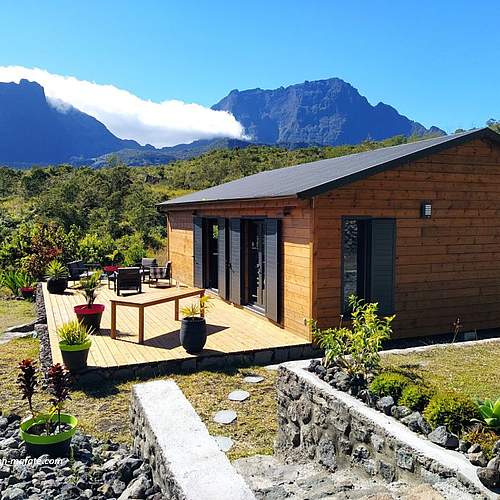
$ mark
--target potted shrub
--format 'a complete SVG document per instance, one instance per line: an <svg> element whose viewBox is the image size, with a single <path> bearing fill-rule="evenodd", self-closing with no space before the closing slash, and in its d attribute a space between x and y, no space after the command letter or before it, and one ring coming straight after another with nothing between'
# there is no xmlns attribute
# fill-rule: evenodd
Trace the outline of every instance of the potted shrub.
<svg viewBox="0 0 500 500"><path fill-rule="evenodd" d="M59 294L63 294L66 289L68 285L68 274L67 270L63 264L56 260L52 260L48 265L46 270L47 282L47 288L50 293Z"/></svg>
<svg viewBox="0 0 500 500"><path fill-rule="evenodd" d="M207 339L206 324L205 318L202 317L212 304L209 303L210 297L205 295L196 302L182 308L180 313L184 316L181 321L180 336L180 341L185 350L191 354L195 354L200 353L203 349Z"/></svg>
<svg viewBox="0 0 500 500"><path fill-rule="evenodd" d="M53 365L47 372L47 390L50 396L51 407L46 413L36 413L33 406L33 399L38 383L38 373L34 360L26 359L19 363L19 368L21 372L18 377L18 385L21 391L23 399L27 400L31 415L20 422L20 436L26 446L29 455L36 457L46 454L52 457L68 457L71 440L76 431L78 421L73 415L62 412L64 403L70 398L69 388L70 384L70 376L68 371L60 364Z"/></svg>
<svg viewBox="0 0 500 500"><path fill-rule="evenodd" d="M97 291L101 284L100 282L101 272L97 271L87 277L80 279L79 291L86 297L86 304L74 306L74 311L77 317L78 322L84 325L91 331L99 331L101 320L105 307L103 304L95 304L94 302L97 296Z"/></svg>
<svg viewBox="0 0 500 500"><path fill-rule="evenodd" d="M19 282L20 288L19 288L21 295L24 299L29 300L33 299L35 292L35 281L28 273L22 272L19 277Z"/></svg>
<svg viewBox="0 0 500 500"><path fill-rule="evenodd" d="M59 338L59 345L64 363L68 370L73 373L83 370L87 367L87 362L89 350L92 342L90 336L92 331L86 326L75 320L64 324L56 330Z"/></svg>

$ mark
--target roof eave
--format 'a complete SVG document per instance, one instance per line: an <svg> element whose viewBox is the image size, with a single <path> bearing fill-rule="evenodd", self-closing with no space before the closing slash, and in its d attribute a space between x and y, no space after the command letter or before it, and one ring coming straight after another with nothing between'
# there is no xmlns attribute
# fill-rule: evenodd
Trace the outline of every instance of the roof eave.
<svg viewBox="0 0 500 500"><path fill-rule="evenodd" d="M219 204L233 203L262 201L286 199L296 199L299 197L295 194L290 194L286 195L259 197L237 198L227 199L207 200L172 203L166 203L164 202L156 204L156 207L159 212L164 213L172 210L193 209L198 206L209 206Z"/></svg>
<svg viewBox="0 0 500 500"><path fill-rule="evenodd" d="M384 162L367 169L314 187L297 193L298 198L309 198L323 194L333 189L338 188L390 169L396 166L420 159L427 156L440 152L455 146L463 144L472 140L486 138L500 144L500 135L488 128L483 128L473 132L415 152L396 159Z"/></svg>

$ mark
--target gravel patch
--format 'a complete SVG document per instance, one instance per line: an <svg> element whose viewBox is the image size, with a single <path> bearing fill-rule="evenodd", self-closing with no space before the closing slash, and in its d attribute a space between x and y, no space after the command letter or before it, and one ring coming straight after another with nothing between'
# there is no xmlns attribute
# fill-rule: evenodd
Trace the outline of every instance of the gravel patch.
<svg viewBox="0 0 500 500"><path fill-rule="evenodd" d="M19 500L23 499L36 500L94 499L101 500L112 498L122 500L134 499L155 500L165 499L158 486L153 483L150 465L133 454L127 446L116 444L110 441L104 442L78 432L74 436L72 443L73 452L71 458L57 459L56 463L46 455L36 459L27 456L24 444L19 437L19 416L10 415L6 417L0 417L0 499L5 500Z"/></svg>

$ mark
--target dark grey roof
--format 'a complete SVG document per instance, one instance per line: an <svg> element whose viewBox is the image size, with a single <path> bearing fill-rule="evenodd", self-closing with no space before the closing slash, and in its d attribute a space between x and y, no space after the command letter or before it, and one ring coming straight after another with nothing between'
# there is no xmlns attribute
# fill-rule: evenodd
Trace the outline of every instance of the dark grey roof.
<svg viewBox="0 0 500 500"><path fill-rule="evenodd" d="M328 159L263 172L226 183L160 203L159 207L167 208L179 205L223 201L283 197L310 197L401 164L474 139L486 137L500 143L500 135L487 128L439 137L426 140Z"/></svg>

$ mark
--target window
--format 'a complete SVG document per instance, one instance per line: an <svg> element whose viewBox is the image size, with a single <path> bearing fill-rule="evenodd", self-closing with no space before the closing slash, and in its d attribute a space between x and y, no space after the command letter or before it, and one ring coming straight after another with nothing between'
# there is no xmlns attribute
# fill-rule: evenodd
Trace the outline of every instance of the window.
<svg viewBox="0 0 500 500"><path fill-rule="evenodd" d="M396 224L395 219L380 219L374 218L344 217L342 228L342 305L343 313L348 313L348 297L353 294L367 301L379 303L379 312L386 315L394 312L395 246L395 236Z"/></svg>
<svg viewBox="0 0 500 500"><path fill-rule="evenodd" d="M353 294L360 298L368 299L369 283L369 279L370 275L369 270L369 231L370 219L345 218L343 222L343 306L344 312L348 312L348 297Z"/></svg>

